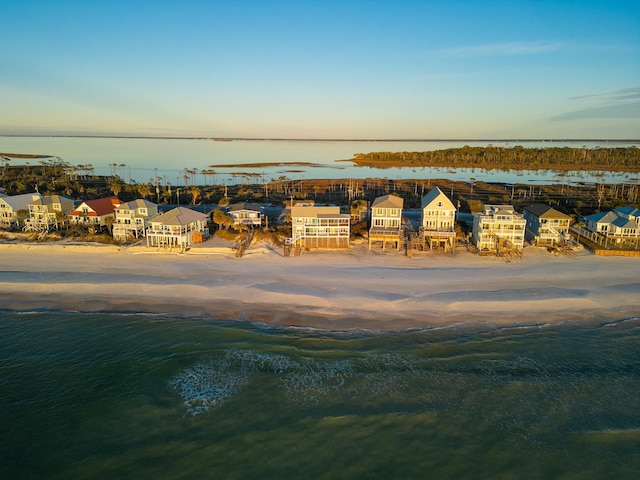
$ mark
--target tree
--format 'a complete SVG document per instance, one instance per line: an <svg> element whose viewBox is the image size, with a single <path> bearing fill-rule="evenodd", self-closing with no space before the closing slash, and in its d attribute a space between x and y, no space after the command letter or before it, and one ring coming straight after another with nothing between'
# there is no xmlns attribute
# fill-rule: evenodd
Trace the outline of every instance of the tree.
<svg viewBox="0 0 640 480"><path fill-rule="evenodd" d="M137 190L140 195L144 198L146 199L152 193L152 189L150 185L148 184L142 183L137 186Z"/></svg>
<svg viewBox="0 0 640 480"><path fill-rule="evenodd" d="M112 228L115 221L115 220L114 216L110 215L106 217L105 217L104 221L107 228L110 234L112 233Z"/></svg>
<svg viewBox="0 0 640 480"><path fill-rule="evenodd" d="M217 224L221 228L228 229L233 223L233 218L221 209L216 209L213 213L213 222Z"/></svg>
<svg viewBox="0 0 640 480"><path fill-rule="evenodd" d="M55 214L55 221L56 229L60 230L61 229L65 227L68 219L68 217L66 213L61 211L57 211Z"/></svg>
<svg viewBox="0 0 640 480"><path fill-rule="evenodd" d="M190 192L192 196L192 205L195 205L197 199L201 192L200 188L194 185L192 185L190 189Z"/></svg>
<svg viewBox="0 0 640 480"><path fill-rule="evenodd" d="M123 186L123 184L122 180L118 177L114 176L115 177L110 177L109 182L109 186L114 195L117 197L122 190Z"/></svg>

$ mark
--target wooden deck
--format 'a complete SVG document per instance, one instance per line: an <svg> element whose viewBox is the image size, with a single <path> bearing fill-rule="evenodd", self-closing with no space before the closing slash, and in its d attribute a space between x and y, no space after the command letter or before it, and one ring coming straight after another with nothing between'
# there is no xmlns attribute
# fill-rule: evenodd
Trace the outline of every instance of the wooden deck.
<svg viewBox="0 0 640 480"><path fill-rule="evenodd" d="M607 256L615 256L640 257L640 239L624 239L624 241L617 243L610 238L608 240L601 235L586 231L586 229L582 228L571 227L570 233L580 243L586 248L591 251L596 255Z"/></svg>

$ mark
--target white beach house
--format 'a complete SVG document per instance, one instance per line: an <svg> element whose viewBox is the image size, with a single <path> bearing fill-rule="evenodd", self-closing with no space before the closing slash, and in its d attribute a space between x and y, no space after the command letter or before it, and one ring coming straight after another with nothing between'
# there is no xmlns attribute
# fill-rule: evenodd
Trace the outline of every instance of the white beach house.
<svg viewBox="0 0 640 480"><path fill-rule="evenodd" d="M59 229L61 225L65 222L69 215L74 209L75 203L72 198L60 195L51 195L37 198L29 204L29 218L25 220L23 230L26 231L34 231L47 232L53 229Z"/></svg>
<svg viewBox="0 0 640 480"><path fill-rule="evenodd" d="M490 252L500 254L502 251L514 249L519 250L523 248L524 244L526 225L526 221L523 216L515 211L513 205L485 205L482 213L474 213L473 220L472 240L479 252Z"/></svg>
<svg viewBox="0 0 640 480"><path fill-rule="evenodd" d="M291 211L292 231L291 244L305 248L349 248L350 236L350 215L340 213L340 206L292 206Z"/></svg>
<svg viewBox="0 0 640 480"><path fill-rule="evenodd" d="M153 246L171 248L175 247L183 249L195 243L199 243L202 239L208 235L208 215L185 207L177 207L169 211L149 220L149 226L146 232L147 246L152 248Z"/></svg>
<svg viewBox="0 0 640 480"><path fill-rule="evenodd" d="M376 197L371 206L371 224L369 232L369 249L371 249L372 244L376 242L382 242L383 251L386 247L387 242L394 244L399 251L403 242L402 219L402 212L404 203L404 199L392 194Z"/></svg>
<svg viewBox="0 0 640 480"><path fill-rule="evenodd" d="M124 241L133 238L138 238L145 235L145 232L148 226L149 219L153 218L158 215L158 205L145 199L137 199L119 205L114 209L115 220L112 233L115 240Z"/></svg>
<svg viewBox="0 0 640 480"><path fill-rule="evenodd" d="M604 237L618 241L626 239L636 239L640 237L640 226L638 222L638 210L633 207L622 207L612 211L598 213L585 217L585 223L586 229L590 232L602 235Z"/></svg>
<svg viewBox="0 0 640 480"><path fill-rule="evenodd" d="M234 224L242 224L253 227L259 227L262 225L263 213L263 206L254 203L243 202L230 205L226 209L226 213L232 217Z"/></svg>
<svg viewBox="0 0 640 480"><path fill-rule="evenodd" d="M20 216L18 212L24 212L26 219L29 209L29 204L42 197L39 193L29 193L27 194L14 195L10 196L0 195L0 227L6 229L20 228Z"/></svg>
<svg viewBox="0 0 640 480"><path fill-rule="evenodd" d="M421 221L421 232L425 241L429 243L430 249L434 250L441 247L445 251L453 251L455 247L456 234L455 229L455 219L457 210L453 203L439 187L435 187L422 198L421 205L422 218Z"/></svg>

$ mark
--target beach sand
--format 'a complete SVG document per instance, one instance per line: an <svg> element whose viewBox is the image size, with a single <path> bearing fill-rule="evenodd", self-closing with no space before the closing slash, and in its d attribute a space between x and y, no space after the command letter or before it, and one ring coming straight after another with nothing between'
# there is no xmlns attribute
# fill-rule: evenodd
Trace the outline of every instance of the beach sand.
<svg viewBox="0 0 640 480"><path fill-rule="evenodd" d="M387 330L449 325L461 322L479 322L497 324L537 324L572 320L602 322L622 319L640 315L640 259L596 256L584 251L570 257L553 255L542 249L527 247L523 259L509 262L495 257L480 257L465 251L448 254L421 253L408 260L402 252L373 250L361 244L348 251L308 251L297 257L283 257L282 250L263 245L252 246L243 257L238 259L229 245L204 243L184 254L161 252L147 248L72 244L59 242L52 244L0 243L0 308L7 310L64 310L88 312L136 312L262 322L276 324L331 329L366 328Z"/></svg>

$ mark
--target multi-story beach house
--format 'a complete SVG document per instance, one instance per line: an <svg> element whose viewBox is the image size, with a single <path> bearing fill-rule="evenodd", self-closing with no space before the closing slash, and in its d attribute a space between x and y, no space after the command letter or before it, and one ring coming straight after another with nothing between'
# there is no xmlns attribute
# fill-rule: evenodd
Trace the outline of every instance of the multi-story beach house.
<svg viewBox="0 0 640 480"><path fill-rule="evenodd" d="M456 208L452 202L439 187L435 187L422 198L421 205L422 216L420 229L424 239L429 245L431 250L440 248L444 250L454 252L456 237L455 226Z"/></svg>
<svg viewBox="0 0 640 480"><path fill-rule="evenodd" d="M209 233L208 225L209 215L184 207L178 207L155 217L149 220L149 226L146 231L147 247L179 248L183 250L188 247L196 243L200 243Z"/></svg>
<svg viewBox="0 0 640 480"><path fill-rule="evenodd" d="M230 205L226 208L226 213L232 217L234 224L243 224L252 227L258 227L262 226L263 214L263 207L254 203L243 202Z"/></svg>
<svg viewBox="0 0 640 480"><path fill-rule="evenodd" d="M560 244L566 240L572 221L571 217L547 205L539 204L535 204L524 208L523 212L523 216L526 221L525 239L533 245L542 246L552 246Z"/></svg>
<svg viewBox="0 0 640 480"><path fill-rule="evenodd" d="M387 243L395 244L396 248L400 250L404 237L402 227L402 212L404 203L404 199L392 194L376 197L371 206L371 224L368 237L370 250L373 243L381 242L384 251Z"/></svg>
<svg viewBox="0 0 640 480"><path fill-rule="evenodd" d="M292 245L307 248L349 248L350 236L350 214L341 214L339 206L291 206L292 236L289 241Z"/></svg>
<svg viewBox="0 0 640 480"><path fill-rule="evenodd" d="M499 254L505 251L514 250L520 250L524 247L524 243L526 226L526 221L523 216L515 211L513 205L485 205L482 213L474 213L473 218L472 241L480 253L494 253Z"/></svg>
<svg viewBox="0 0 640 480"><path fill-rule="evenodd" d="M28 204L29 210L29 218L25 220L23 230L28 231L34 231L47 232L53 229L59 229L67 219L69 214L74 210L75 203L72 198L60 195L51 195L37 198Z"/></svg>
<svg viewBox="0 0 640 480"><path fill-rule="evenodd" d="M124 202L114 196L104 198L84 201L73 211L69 215L69 219L70 223L97 228L101 228L115 221L115 208Z"/></svg>
<svg viewBox="0 0 640 480"><path fill-rule="evenodd" d="M28 217L29 204L42 197L39 193L27 193L29 194L24 194L8 196L2 195L0 197L0 227L6 229L16 229L21 227L20 223L22 214L24 214L24 218Z"/></svg>
<svg viewBox="0 0 640 480"><path fill-rule="evenodd" d="M158 205L145 199L136 199L116 206L114 211L115 219L112 233L114 240L125 241L132 238L136 239L144 235L147 228L149 219L158 215Z"/></svg>

